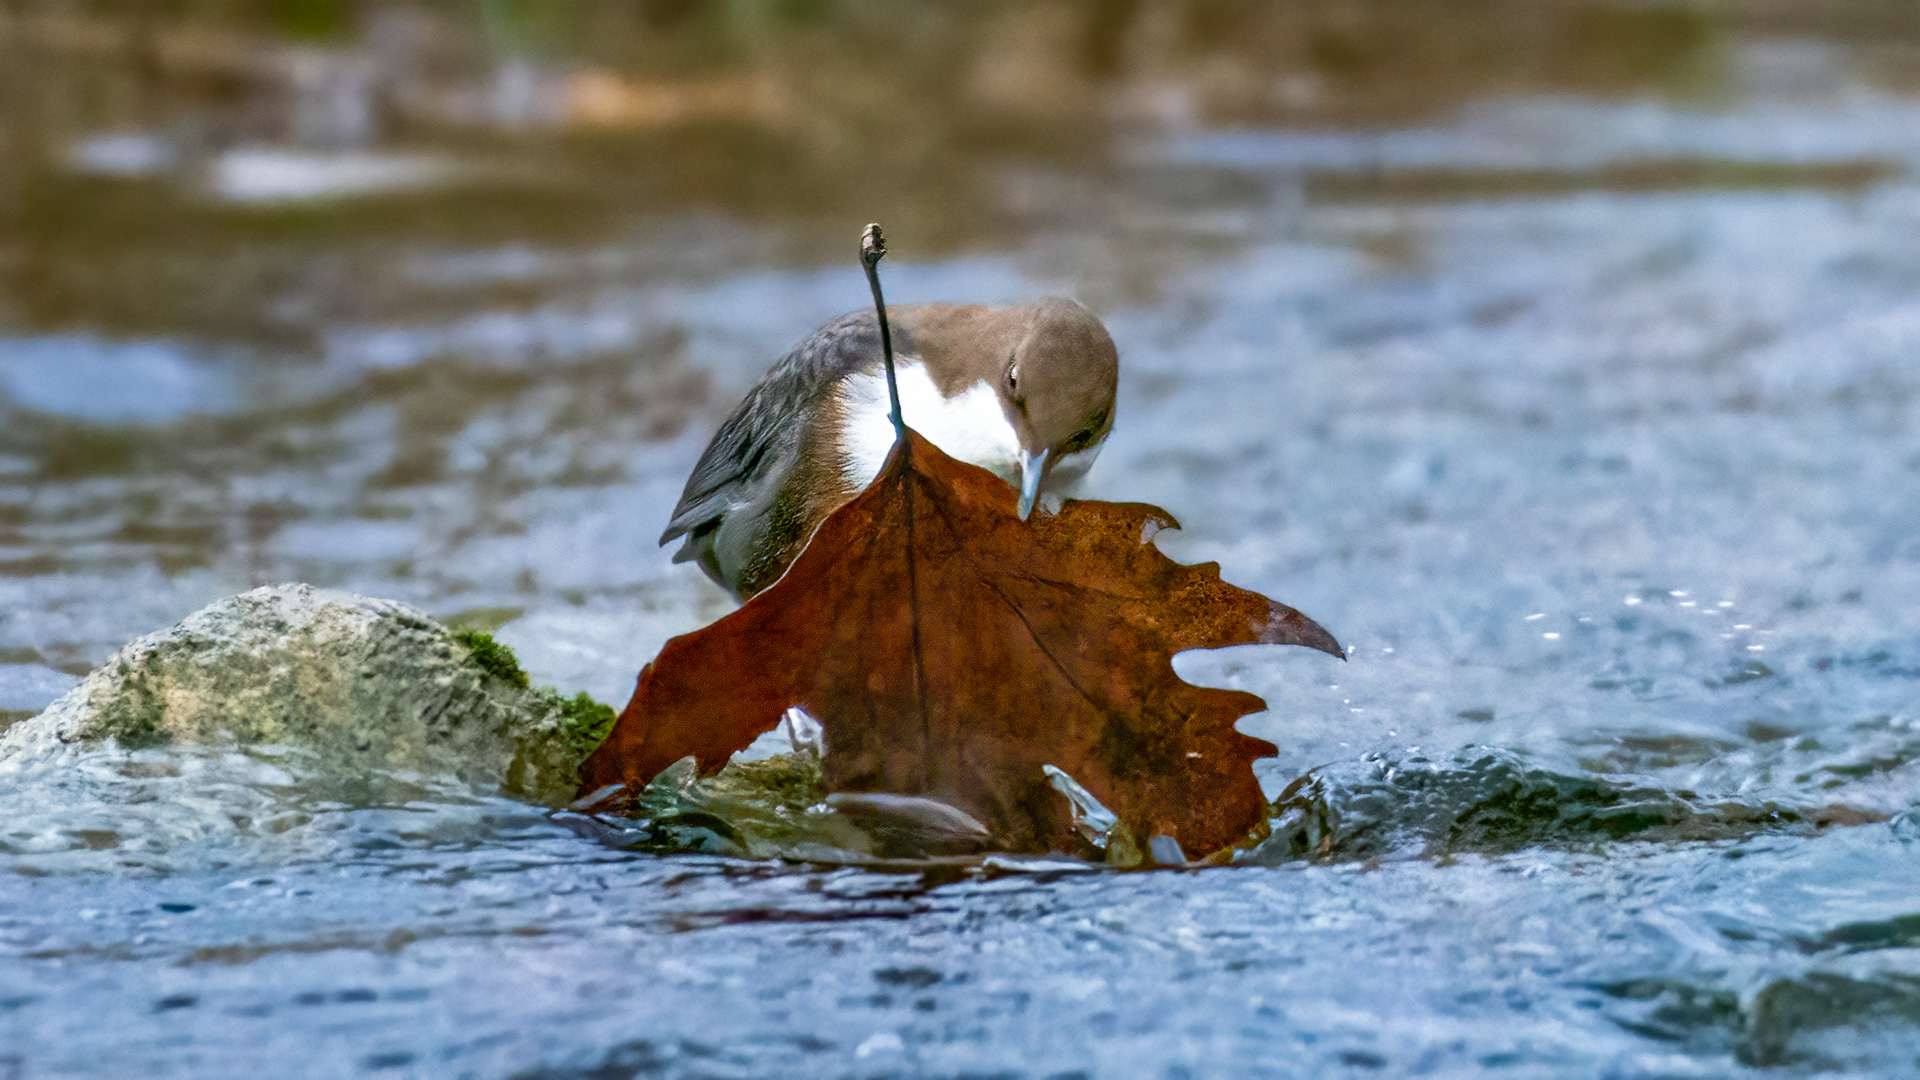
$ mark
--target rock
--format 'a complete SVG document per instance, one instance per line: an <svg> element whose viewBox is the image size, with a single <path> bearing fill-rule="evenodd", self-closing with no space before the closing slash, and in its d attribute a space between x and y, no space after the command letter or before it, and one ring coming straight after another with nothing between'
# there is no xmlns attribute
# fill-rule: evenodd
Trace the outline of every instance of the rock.
<svg viewBox="0 0 1920 1080"><path fill-rule="evenodd" d="M15 724L0 735L0 762L113 742L128 750L182 743L300 747L312 768L329 773L388 772L456 776L468 783L548 805L562 805L576 794L578 764L596 741L592 729L612 714L581 697L569 701L550 689L529 689L510 653L485 638L457 637L443 625L404 604L302 585L264 587L214 603L168 629L136 639L37 717Z"/></svg>

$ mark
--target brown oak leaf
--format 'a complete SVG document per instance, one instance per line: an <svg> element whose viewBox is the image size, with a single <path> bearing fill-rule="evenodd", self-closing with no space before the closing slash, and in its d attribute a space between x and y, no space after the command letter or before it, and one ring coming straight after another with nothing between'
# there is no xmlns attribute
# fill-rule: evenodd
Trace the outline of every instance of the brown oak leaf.
<svg viewBox="0 0 1920 1080"><path fill-rule="evenodd" d="M716 623L670 641L640 675L636 691L607 740L582 766L583 792L622 782L634 791L686 754L710 774L797 705L819 720L825 731L824 777L830 791L897 793L939 799L985 822L1004 851L1076 850L1069 806L1043 775L1043 764L1063 769L1115 813L1135 837L1170 836L1189 854L1211 853L1244 838L1262 819L1264 800L1250 764L1277 748L1233 729L1238 718L1265 707L1252 693L1193 686L1177 677L1170 660L1180 650L1257 643L1297 644L1343 655L1332 636L1298 611L1221 581L1216 564L1179 565L1152 545L1153 533L1176 524L1164 511L1145 505L1069 500L1057 514L1018 519L1013 489L983 469L955 461L910 430L870 488L831 515L780 580Z"/></svg>

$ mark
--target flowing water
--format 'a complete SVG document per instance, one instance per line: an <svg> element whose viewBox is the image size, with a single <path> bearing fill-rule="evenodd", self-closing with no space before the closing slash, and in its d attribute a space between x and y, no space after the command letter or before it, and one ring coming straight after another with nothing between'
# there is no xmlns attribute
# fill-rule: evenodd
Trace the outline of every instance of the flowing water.
<svg viewBox="0 0 1920 1080"><path fill-rule="evenodd" d="M1003 301L1065 292L1102 312L1122 352L1121 418L1087 493L1167 506L1185 525L1160 545L1306 611L1351 647L1350 660L1258 646L1181 658L1186 678L1261 693L1272 707L1241 725L1281 747L1260 772L1277 805L1275 838L1235 868L1124 874L1037 863L957 875L642 852L574 819L431 777L321 778L294 748L101 750L66 770L13 772L0 792L0 1076L1031 1077L1899 1075L1920 1062L1920 473L1920 27L1905 4L1661 6L1332 3L1260 6L1186 0L891 8L860 3L406 4L363 4L0 6L0 725L34 714L127 640L252 585L297 579L400 600L499 633L538 680L619 705L661 642L728 611L726 597L653 543L705 438L756 376L814 324L867 302L854 242L869 218L889 225L889 299Z"/></svg>

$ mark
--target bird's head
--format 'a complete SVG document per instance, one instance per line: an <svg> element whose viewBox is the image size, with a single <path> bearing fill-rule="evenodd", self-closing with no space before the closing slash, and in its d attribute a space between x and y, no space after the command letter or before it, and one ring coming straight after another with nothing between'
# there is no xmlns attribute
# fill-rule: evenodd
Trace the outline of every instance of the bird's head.
<svg viewBox="0 0 1920 1080"><path fill-rule="evenodd" d="M996 391L1021 445L1019 515L1025 520L1042 493L1076 481L1091 465L1113 426L1118 362L1115 344L1098 318L1080 303L1055 297L1026 306L1032 314L1006 356Z"/></svg>

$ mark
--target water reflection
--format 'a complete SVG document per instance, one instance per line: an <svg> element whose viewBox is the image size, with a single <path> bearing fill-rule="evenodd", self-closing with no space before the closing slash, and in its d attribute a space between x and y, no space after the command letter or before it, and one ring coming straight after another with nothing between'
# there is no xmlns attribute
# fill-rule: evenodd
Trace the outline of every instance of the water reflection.
<svg viewBox="0 0 1920 1080"><path fill-rule="evenodd" d="M0 340L0 395L22 409L103 424L172 420L190 413L230 411L240 404L236 388L218 363L192 356L189 350L165 341L114 342L89 335L50 335Z"/></svg>
<svg viewBox="0 0 1920 1080"><path fill-rule="evenodd" d="M77 671L129 636L255 581L295 577L403 596L439 610L532 604L535 618L586 618L594 603L660 605L665 626L715 612L717 598L671 577L644 540L705 427L798 332L862 300L839 257L860 221L882 216L915 260L895 270L899 298L1003 300L1059 290L1166 325L1128 358L1141 404L1171 392L1193 351L1165 346L1209 319L1244 325L1288 354L1360 347L1461 324L1495 342L1525 340L1544 303L1591 288L1567 263L1518 261L1462 313L1420 284L1451 266L1417 206L1668 191L1872 193L1920 163L1920 112L1900 95L1900 16L1881 4L1822 13L1817 33L1770 8L1708 14L1636 6L1118 0L913 7L841 3L365 3L273 4L248 14L200 5L14 4L5 11L0 182L0 570L22 588L0 644ZM1407 525L1430 516L1444 456L1410 454L1390 472ZM1150 454L1195 479L1219 476L1230 461L1177 439ZM1631 273L1678 273L1714 240L1680 236ZM1901 273L1891 255L1863 254L1856 288L1888 288ZM1189 286L1238 259L1263 269L1210 292ZM1205 359L1215 371L1273 366L1243 349ZM629 670L636 646L592 661ZM1347 303L1316 281L1362 285ZM1136 432L1172 431L1137 410Z"/></svg>
<svg viewBox="0 0 1920 1080"><path fill-rule="evenodd" d="M389 238L605 235L648 215L703 208L800 225L882 215L926 255L1002 240L1025 222L1004 196L1005 169L1019 162L1098 171L1115 133L1247 126L1380 124L1439 115L1474 97L1545 92L1710 94L1723 82L1724 25L1687 12L1573 4L1536 12L1488 2L1254 4L1207 0L1052 0L1046 3L891 6L856 0L835 3L593 2L558 6L514 3L280 3L248 18L201 6L15 4L8 16L6 209L29 229L28 253L59 260L86 218L97 226L91 258L124 261L157 243L265 300L230 254L316 241L313 230ZM50 265L19 266L15 288L39 323L132 316ZM413 192L408 207L331 213L314 203ZM170 291L200 292L209 275L185 272ZM281 204L302 204L298 220L258 217Z"/></svg>
<svg viewBox="0 0 1920 1080"><path fill-rule="evenodd" d="M651 544L711 426L778 353L818 321L867 302L850 254L860 225L880 217L897 244L889 298L1003 300L1072 292L1103 311L1125 355L1120 421L1094 493L1164 503L1188 526L1164 547L1312 612L1357 648L1338 676L1253 649L1181 658L1191 678L1265 693L1276 709L1244 726L1281 746L1269 792L1314 766L1346 832L1453 829L1433 785L1470 788L1475 827L1512 835L1518 854L1395 862L1060 884L985 882L882 905L890 930L821 938L869 909L836 896L876 878L618 857L491 801L427 792L397 810L343 795L291 809L250 759L108 776L81 822L73 786L9 792L39 823L1 839L0 935L48 996L0 1006L37 1055L81 1069L135 1040L149 1059L392 1069L462 1057L489 1075L584 1075L642 1059L627 1010L581 1011L609 997L659 1023L661 1061L731 1025L799 1040L746 1054L745 1071L836 1076L923 1052L926 1069L1164 1065L1204 1076L1224 1058L1467 1073L1515 1063L1557 1075L1715 1073L1732 1061L1904 1068L1911 1026L1848 1042L1857 1022L1912 1013L1910 935L1920 546L1913 353L1920 336L1920 15L1892 1L1680 7L1598 3L1083 0L898 6L865 0L37 2L0 3L0 726L37 707L126 640L253 584L294 578L395 597L497 629L540 679L618 702L657 643L730 605ZM1559 787L1619 796L1652 841L1625 853L1560 818ZM1723 810L1769 803L1834 815L1729 845L1664 840L1746 834ZM1027 1015L1075 1017L1087 1043L1055 1053ZM431 985L430 1014L472 1007L458 1035L404 1012ZM221 865L305 853L258 875ZM1435 773L1465 743L1495 749Z"/></svg>

